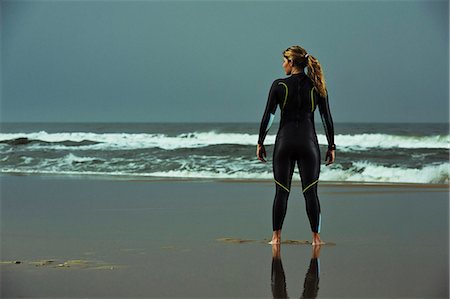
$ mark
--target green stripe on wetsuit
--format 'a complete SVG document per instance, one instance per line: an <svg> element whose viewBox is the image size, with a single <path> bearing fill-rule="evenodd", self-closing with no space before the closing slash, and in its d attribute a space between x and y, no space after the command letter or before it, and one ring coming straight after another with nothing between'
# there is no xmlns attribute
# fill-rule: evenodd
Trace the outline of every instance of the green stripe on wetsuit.
<svg viewBox="0 0 450 299"><path fill-rule="evenodd" d="M302 190L303 194L305 192L315 184L318 183L318 179L317 179ZM288 188L276 180L274 180L276 184L277 184L281 187L288 192L290 192L289 188Z"/></svg>
<svg viewBox="0 0 450 299"><path fill-rule="evenodd" d="M280 86L280 84L284 86L286 91L284 100L282 108L283 110L285 106L287 101L288 95L288 88L286 84L282 82L278 83Z"/></svg>
<svg viewBox="0 0 450 299"><path fill-rule="evenodd" d="M276 180L274 180L276 184L277 184L281 187L288 192L290 192L290 190L282 184Z"/></svg>
<svg viewBox="0 0 450 299"><path fill-rule="evenodd" d="M318 178L317 180L313 182L305 188L304 188L302 192L304 193L305 192L311 187L318 182Z"/></svg>

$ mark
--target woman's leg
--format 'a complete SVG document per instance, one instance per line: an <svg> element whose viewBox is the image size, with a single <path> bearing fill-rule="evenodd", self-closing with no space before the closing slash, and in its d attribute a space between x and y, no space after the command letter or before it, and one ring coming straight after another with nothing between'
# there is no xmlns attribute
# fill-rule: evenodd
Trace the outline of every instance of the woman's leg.
<svg viewBox="0 0 450 299"><path fill-rule="evenodd" d="M295 160L291 159L291 156L289 152L289 148L279 143L277 143L274 150L273 161L273 168L275 184L276 188L272 212L273 234L271 244L276 244L280 243L281 237L281 231L286 213L290 187L295 164Z"/></svg>
<svg viewBox="0 0 450 299"><path fill-rule="evenodd" d="M302 184L302 190L305 200L306 209L311 229L313 233L313 245L324 244L320 239L321 217L321 211L320 204L317 192L317 186L319 178L320 168L320 153L318 143L311 142L306 149L298 159L298 163Z"/></svg>

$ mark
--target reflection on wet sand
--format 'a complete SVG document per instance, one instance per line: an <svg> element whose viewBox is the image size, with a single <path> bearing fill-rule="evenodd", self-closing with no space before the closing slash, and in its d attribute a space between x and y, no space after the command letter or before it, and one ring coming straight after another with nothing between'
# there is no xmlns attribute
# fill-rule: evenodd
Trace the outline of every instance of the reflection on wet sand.
<svg viewBox="0 0 450 299"><path fill-rule="evenodd" d="M283 267L280 254L280 244L272 245L272 257L271 280L271 285L272 293L274 298L288 298L287 294L285 273Z"/></svg>
<svg viewBox="0 0 450 299"><path fill-rule="evenodd" d="M278 244L272 246L272 257L271 280L271 285L272 293L274 298L288 298L287 290L285 273L283 267L281 259L280 249L280 245ZM319 286L320 262L319 258L320 254L320 246L314 246L310 263L308 270L305 277L304 282L303 290L301 298L316 298L318 293Z"/></svg>

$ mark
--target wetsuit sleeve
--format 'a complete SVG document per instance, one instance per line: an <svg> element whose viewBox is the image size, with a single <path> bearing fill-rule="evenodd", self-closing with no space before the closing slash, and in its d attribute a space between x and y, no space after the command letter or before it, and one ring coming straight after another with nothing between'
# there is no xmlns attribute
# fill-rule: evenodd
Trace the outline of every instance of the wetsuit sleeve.
<svg viewBox="0 0 450 299"><path fill-rule="evenodd" d="M320 114L324 128L328 144L328 149L335 149L334 138L334 130L333 121L330 110L329 106L328 95L328 90L325 98L320 96L317 92L319 98L318 105Z"/></svg>
<svg viewBox="0 0 450 299"><path fill-rule="evenodd" d="M261 122L260 127L258 140L258 144L262 145L275 117L275 113L277 105L277 101L279 90L279 85L276 79L272 84L270 89L266 106Z"/></svg>

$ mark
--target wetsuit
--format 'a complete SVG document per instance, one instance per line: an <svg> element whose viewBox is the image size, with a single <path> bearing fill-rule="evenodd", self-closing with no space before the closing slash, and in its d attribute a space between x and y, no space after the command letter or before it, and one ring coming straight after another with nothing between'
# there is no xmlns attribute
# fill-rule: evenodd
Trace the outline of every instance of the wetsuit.
<svg viewBox="0 0 450 299"><path fill-rule="evenodd" d="M312 231L320 233L320 223L321 225L320 206L317 191L317 185L319 177L321 157L314 122L314 111L318 105L324 127L329 149L335 149L333 123L329 107L328 96L322 98L310 78L304 73L294 74L289 77L275 80L271 86L265 111L261 122L259 134L258 143L262 145L272 123L277 106L281 111L281 118L278 132L276 138L273 155L273 168L276 190L273 206L273 231L281 229L285 217L293 172L296 164L298 165L302 184L302 189L306 202L306 209Z"/></svg>

